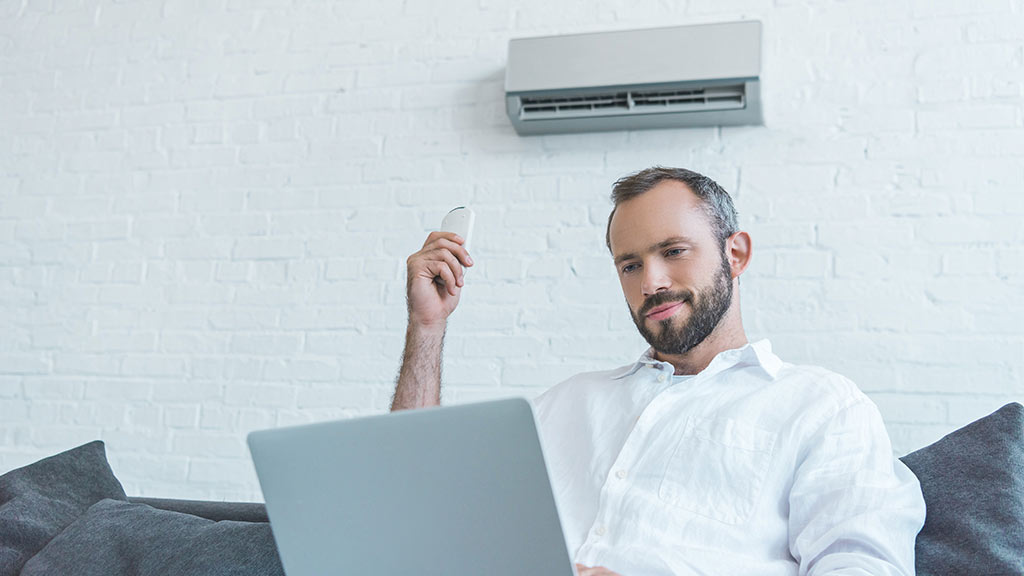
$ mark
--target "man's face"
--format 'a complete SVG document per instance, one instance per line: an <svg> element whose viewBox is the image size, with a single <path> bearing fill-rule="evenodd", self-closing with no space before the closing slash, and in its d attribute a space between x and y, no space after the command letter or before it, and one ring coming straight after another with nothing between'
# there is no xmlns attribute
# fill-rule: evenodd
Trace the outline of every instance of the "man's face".
<svg viewBox="0 0 1024 576"><path fill-rule="evenodd" d="M647 192L619 205L610 227L610 242L621 285L634 322L646 341L660 354L683 355L705 340L719 324L731 305L733 286L730 267L701 201L685 184L677 181L663 181Z"/></svg>

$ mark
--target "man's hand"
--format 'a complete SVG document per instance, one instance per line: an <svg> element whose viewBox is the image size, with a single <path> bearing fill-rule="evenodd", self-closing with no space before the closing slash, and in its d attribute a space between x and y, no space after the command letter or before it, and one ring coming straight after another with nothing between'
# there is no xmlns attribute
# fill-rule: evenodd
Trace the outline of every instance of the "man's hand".
<svg viewBox="0 0 1024 576"><path fill-rule="evenodd" d="M578 576L622 576L604 567L588 567L578 564L575 565L577 570Z"/></svg>
<svg viewBox="0 0 1024 576"><path fill-rule="evenodd" d="M431 232L427 238L422 248L407 259L407 293L410 327L433 328L443 328L447 318L457 307L464 282L462 266L471 267L473 262L464 246L464 240L456 234L449 232Z"/></svg>
<svg viewBox="0 0 1024 576"><path fill-rule="evenodd" d="M422 248L407 259L407 299L409 316L402 362L391 407L392 411L440 405L441 359L447 317L457 308L463 284L463 266L472 266L473 262L463 245L464 240L452 232L433 232L427 238Z"/></svg>

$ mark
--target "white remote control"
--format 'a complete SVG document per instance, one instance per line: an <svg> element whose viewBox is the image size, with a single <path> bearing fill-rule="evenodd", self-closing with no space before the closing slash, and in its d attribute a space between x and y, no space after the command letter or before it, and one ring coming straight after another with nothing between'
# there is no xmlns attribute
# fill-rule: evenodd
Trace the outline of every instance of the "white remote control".
<svg viewBox="0 0 1024 576"><path fill-rule="evenodd" d="M451 210L444 218L441 224L441 231L450 232L454 232L464 239L463 247L468 249L473 230L475 215L471 209L463 206L460 206Z"/></svg>

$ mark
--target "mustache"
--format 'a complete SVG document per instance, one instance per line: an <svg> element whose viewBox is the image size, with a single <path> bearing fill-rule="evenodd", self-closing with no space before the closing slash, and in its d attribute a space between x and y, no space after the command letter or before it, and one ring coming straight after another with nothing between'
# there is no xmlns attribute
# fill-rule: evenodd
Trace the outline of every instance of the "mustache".
<svg viewBox="0 0 1024 576"><path fill-rule="evenodd" d="M672 302L685 302L693 300L693 293L688 290L682 290L674 292L658 292L647 298L637 312L637 317L644 317L651 310L659 306Z"/></svg>

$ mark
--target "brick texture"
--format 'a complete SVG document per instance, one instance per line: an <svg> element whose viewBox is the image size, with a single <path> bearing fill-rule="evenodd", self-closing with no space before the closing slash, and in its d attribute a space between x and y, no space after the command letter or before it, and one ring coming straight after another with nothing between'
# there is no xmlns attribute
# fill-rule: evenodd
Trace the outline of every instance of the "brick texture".
<svg viewBox="0 0 1024 576"><path fill-rule="evenodd" d="M1024 393L1024 2L743 0L674 2L603 0L584 6L538 0L459 2L193 2L0 1L0 472L97 437L107 442L114 469L132 495L256 500L260 496L243 438L252 429L384 412L388 405L404 334L404 261L452 205L471 204L478 210L474 268L448 333L446 402L535 395L574 371L612 367L632 360L646 347L629 321L603 240L609 186L619 176L655 163L686 166L713 176L735 195L743 227L754 235L755 260L742 285L745 324L752 338L769 337L785 360L822 365L854 378L880 405L899 453L910 451ZM765 126L519 138L504 117L503 72L508 38L742 19L763 20Z"/></svg>

